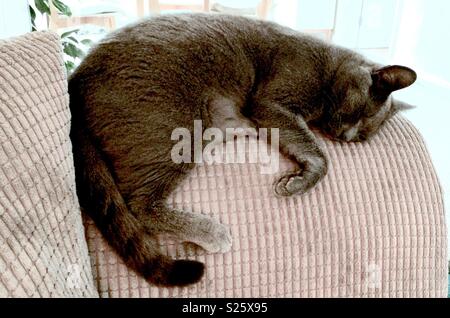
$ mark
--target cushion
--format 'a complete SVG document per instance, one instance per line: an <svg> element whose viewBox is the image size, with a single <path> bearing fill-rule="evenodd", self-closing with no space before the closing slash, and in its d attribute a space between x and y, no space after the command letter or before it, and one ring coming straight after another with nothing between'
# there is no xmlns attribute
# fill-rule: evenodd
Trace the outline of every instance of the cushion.
<svg viewBox="0 0 450 318"><path fill-rule="evenodd" d="M71 142L69 138L70 122L66 76L59 38L56 34L45 32L35 32L14 39L0 41L0 297L93 297L98 295L94 287L79 205L76 196Z"/></svg>
<svg viewBox="0 0 450 318"><path fill-rule="evenodd" d="M329 174L308 194L286 198L275 197L272 186L278 175L261 174L258 164L227 164L199 165L169 199L171 205L185 210L208 214L230 227L233 238L232 250L225 254L209 254L191 245L161 241L162 249L172 257L197 259L207 264L206 277L196 285L183 288L160 288L152 286L125 266L103 239L91 221L86 217L88 245L94 271L94 278L101 297L422 297L447 297L447 259L445 217L440 187L432 164L423 141L416 129L405 119L397 116L385 126L376 137L365 143L335 143L319 138L330 160ZM281 157L280 171L292 169L294 164Z"/></svg>

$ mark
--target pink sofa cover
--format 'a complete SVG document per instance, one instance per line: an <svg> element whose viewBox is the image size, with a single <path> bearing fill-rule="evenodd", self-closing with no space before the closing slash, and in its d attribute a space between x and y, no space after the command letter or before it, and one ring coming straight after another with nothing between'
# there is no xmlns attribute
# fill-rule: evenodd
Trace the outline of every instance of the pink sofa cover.
<svg viewBox="0 0 450 318"><path fill-rule="evenodd" d="M162 247L167 253L180 258L195 258L207 263L206 277L199 284L186 288L159 288L149 285L126 267L102 239L92 222L86 216L84 229L75 192L74 173L69 135L70 123L66 79L58 35L46 32L37 32L7 41L0 41L0 209L0 297L164 297L445 297L447 293L447 241L441 190L423 140L413 126L401 117L394 118L371 142L359 144L342 144L321 140L330 160L328 176L308 194L289 198L275 198L272 185L277 175L261 175L257 164L199 166L169 200L174 206L211 215L230 226L234 240L232 250L225 254L209 254L191 245L162 242ZM293 168L292 162L281 160L281 171Z"/></svg>
<svg viewBox="0 0 450 318"><path fill-rule="evenodd" d="M87 241L91 257L94 279L101 297L447 297L447 258L445 217L440 186L422 138L415 128L405 119L396 116L371 142L340 144L325 140L321 141L330 159L329 173L319 185L306 195L287 198L275 197L273 190L273 183L277 175L261 175L257 164L223 164L198 166L169 201L173 206L213 216L231 228L233 239L232 251L225 254L209 254L191 245L162 241L162 248L170 255L180 258L188 257L204 261L207 266L207 275L199 284L185 288L158 288L150 285L127 268L103 240L90 220L86 218ZM281 159L281 172L293 168L293 164L285 159Z"/></svg>

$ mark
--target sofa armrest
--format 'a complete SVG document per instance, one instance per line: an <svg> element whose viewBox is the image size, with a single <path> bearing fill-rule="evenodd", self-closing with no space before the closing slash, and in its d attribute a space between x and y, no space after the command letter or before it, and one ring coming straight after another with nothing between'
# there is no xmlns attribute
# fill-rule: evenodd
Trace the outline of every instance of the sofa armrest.
<svg viewBox="0 0 450 318"><path fill-rule="evenodd" d="M231 227L233 242L232 252L224 254L207 254L202 250L186 244L165 243L161 246L171 256L194 258L206 263L207 269L206 277L198 284L187 288L158 288L150 285L127 268L102 239L92 222L86 217L87 239L99 294L104 297L447 297L446 227L440 186L422 138L415 128L403 118L395 117L370 142L342 144L320 139L330 159L329 172L325 179L306 195L278 199L273 192L273 185L276 175L261 175L257 164L223 164L198 166L168 201L175 207L211 215ZM280 171L292 169L293 163L281 158Z"/></svg>
<svg viewBox="0 0 450 318"><path fill-rule="evenodd" d="M71 142L69 137L70 123L69 97L67 90L67 81L59 35L49 32L35 32L7 40L0 40L0 297L98 297L93 281L81 215L75 189L75 178Z"/></svg>

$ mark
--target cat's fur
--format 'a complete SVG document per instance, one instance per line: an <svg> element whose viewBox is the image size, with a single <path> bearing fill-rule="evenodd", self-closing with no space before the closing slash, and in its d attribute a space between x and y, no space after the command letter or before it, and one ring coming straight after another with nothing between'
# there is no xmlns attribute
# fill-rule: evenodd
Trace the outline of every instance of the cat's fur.
<svg viewBox="0 0 450 318"><path fill-rule="evenodd" d="M226 128L229 121L251 123L256 127L280 128L280 151L297 162L301 170L285 174L275 186L276 193L285 196L304 193L315 185L327 172L327 160L307 125L315 126L332 138L348 141L364 140L377 131L381 124L402 107L390 97L392 91L412 85L417 75L408 68L397 66L382 68L357 54L271 23L223 15L196 15L163 16L143 21L113 33L94 48L70 78L70 104L73 117L71 134L76 168L77 189L81 205L91 216L108 241L128 264L152 283L167 286L186 285L199 281L204 271L203 263L186 260L174 260L161 254L155 240L156 234L167 233L180 240L193 242L212 252L224 252L230 248L231 240L227 228L203 215L170 209L164 201L192 168L194 164L174 164L170 156L172 146L171 133L177 127L191 128L195 119L203 120L203 129L211 127Z"/></svg>

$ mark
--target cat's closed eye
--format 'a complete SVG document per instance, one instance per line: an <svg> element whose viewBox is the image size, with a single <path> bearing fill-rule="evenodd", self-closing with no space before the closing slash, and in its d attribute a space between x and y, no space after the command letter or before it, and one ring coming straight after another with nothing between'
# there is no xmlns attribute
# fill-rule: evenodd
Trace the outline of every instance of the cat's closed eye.
<svg viewBox="0 0 450 318"><path fill-rule="evenodd" d="M375 117L378 114L379 110L380 109L372 109L370 110L366 110L364 114L364 117L368 119Z"/></svg>

